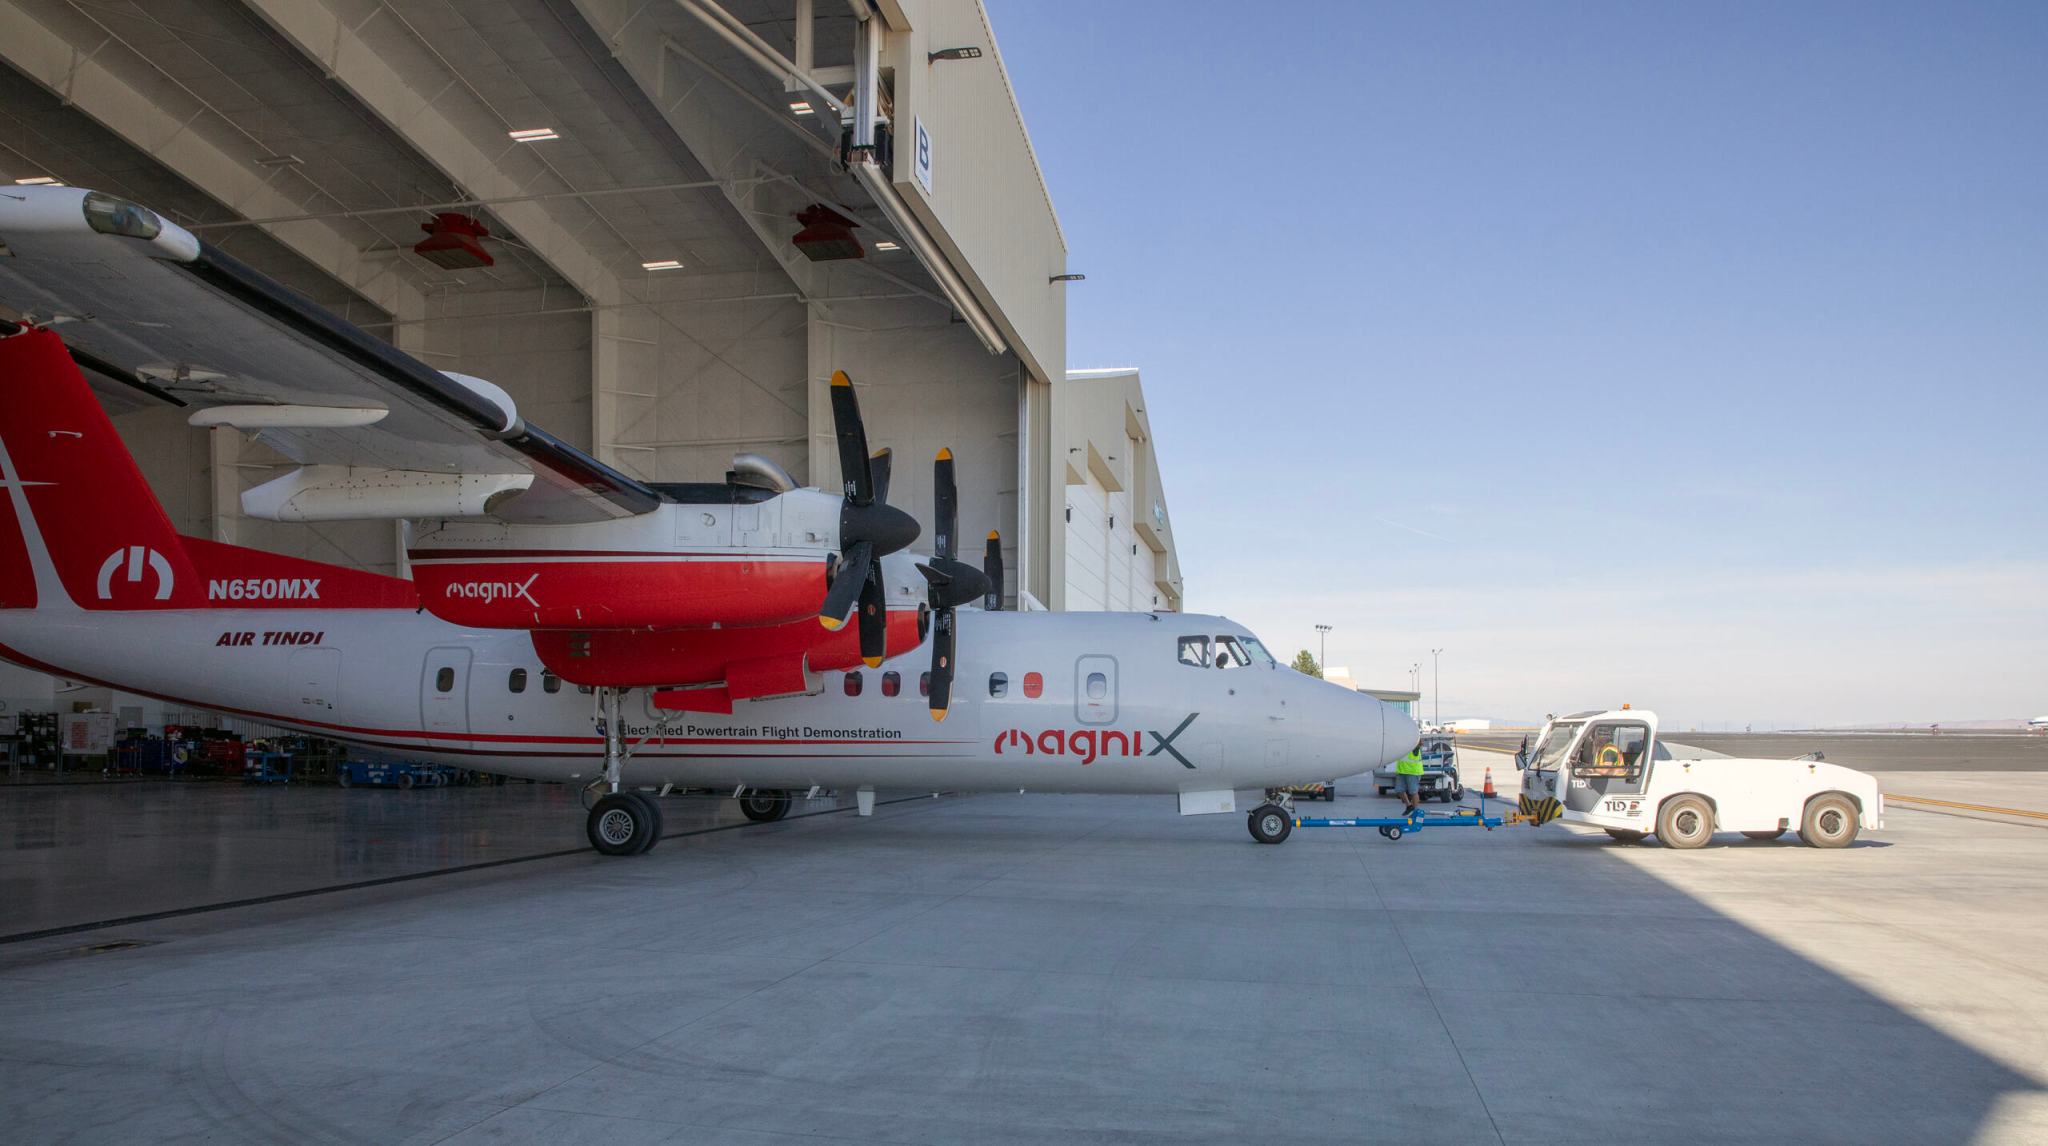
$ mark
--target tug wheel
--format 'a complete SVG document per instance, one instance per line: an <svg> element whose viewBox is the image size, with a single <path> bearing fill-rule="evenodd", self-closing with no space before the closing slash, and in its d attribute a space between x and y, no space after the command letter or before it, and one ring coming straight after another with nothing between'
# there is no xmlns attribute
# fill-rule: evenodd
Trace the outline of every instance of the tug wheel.
<svg viewBox="0 0 2048 1146"><path fill-rule="evenodd" d="M1799 831L1800 839L1810 846L1818 848L1845 848L1855 841L1859 830L1859 819L1856 807L1846 796L1829 792L1808 801Z"/></svg>
<svg viewBox="0 0 2048 1146"><path fill-rule="evenodd" d="M1247 827L1253 838L1261 844L1279 844L1288 838L1293 827L1292 819L1285 809L1277 805L1267 804L1254 809L1248 816Z"/></svg>
<svg viewBox="0 0 2048 1146"><path fill-rule="evenodd" d="M1391 841L1397 841L1403 837L1403 829L1397 826L1390 826L1382 829L1386 836Z"/></svg>
<svg viewBox="0 0 2048 1146"><path fill-rule="evenodd" d="M1705 846L1710 840L1713 833L1713 811L1704 799L1693 795L1682 795L1667 801L1660 807L1656 827L1656 834L1665 846L1675 849L1695 849Z"/></svg>

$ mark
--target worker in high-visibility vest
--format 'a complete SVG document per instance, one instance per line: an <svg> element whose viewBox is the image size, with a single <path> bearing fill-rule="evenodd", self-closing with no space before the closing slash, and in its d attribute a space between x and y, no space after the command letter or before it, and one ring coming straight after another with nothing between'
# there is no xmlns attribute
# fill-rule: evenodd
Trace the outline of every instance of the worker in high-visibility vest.
<svg viewBox="0 0 2048 1146"><path fill-rule="evenodd" d="M1403 802L1407 814L1413 816L1420 811L1420 784L1424 769L1420 752L1421 744L1420 740L1396 765L1395 789Z"/></svg>

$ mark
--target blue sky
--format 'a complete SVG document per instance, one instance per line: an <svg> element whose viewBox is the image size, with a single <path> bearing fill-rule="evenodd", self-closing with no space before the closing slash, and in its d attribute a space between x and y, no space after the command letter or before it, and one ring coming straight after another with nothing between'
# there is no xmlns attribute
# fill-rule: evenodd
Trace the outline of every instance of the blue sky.
<svg viewBox="0 0 2048 1146"><path fill-rule="evenodd" d="M1142 366L1192 610L1228 613L1290 653L1333 623L1328 660L1392 688L1441 645L1444 715L1517 716L1629 700L1682 726L2026 717L2048 712L2048 64L2048 5L1245 4L985 0L1070 246L1069 364Z"/></svg>

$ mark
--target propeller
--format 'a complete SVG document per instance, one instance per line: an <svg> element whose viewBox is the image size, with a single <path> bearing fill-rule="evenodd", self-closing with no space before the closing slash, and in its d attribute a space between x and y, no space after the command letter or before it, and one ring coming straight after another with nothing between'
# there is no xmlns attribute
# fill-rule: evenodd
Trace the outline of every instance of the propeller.
<svg viewBox="0 0 2048 1146"><path fill-rule="evenodd" d="M821 626L834 632L843 627L858 601L860 649L865 664L876 668L886 654L886 599L880 557L905 548L917 538L920 529L912 516L887 504L893 456L887 448L871 456L857 398L849 376L836 370L831 379L830 398L843 480L843 498L839 524L840 562L818 613Z"/></svg>
<svg viewBox="0 0 2048 1146"><path fill-rule="evenodd" d="M940 449L933 464L936 513L933 559L916 567L928 582L928 603L933 611L932 644L929 703L934 720L941 721L946 717L954 673L956 644L956 606L972 603L990 592L990 582L982 571L956 559L957 495L953 457L950 449Z"/></svg>
<svg viewBox="0 0 2048 1146"><path fill-rule="evenodd" d="M987 537L983 563L983 572L990 586L983 605L985 611L1000 611L1002 607L1004 580L1004 569L1000 533L992 529Z"/></svg>

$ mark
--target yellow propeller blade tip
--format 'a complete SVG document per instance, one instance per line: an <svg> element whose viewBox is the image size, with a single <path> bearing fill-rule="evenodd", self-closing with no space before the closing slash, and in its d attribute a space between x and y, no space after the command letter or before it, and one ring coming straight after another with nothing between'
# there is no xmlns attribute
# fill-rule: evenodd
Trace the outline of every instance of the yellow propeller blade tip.
<svg viewBox="0 0 2048 1146"><path fill-rule="evenodd" d="M945 718L947 714L947 710L943 709L931 709L931 715L935 722L942 722Z"/></svg>
<svg viewBox="0 0 2048 1146"><path fill-rule="evenodd" d="M987 540L1000 540L1000 532L992 529L987 536Z"/></svg>
<svg viewBox="0 0 2048 1146"><path fill-rule="evenodd" d="M879 668L882 662L882 658L876 657L864 657L862 659L864 664L870 669Z"/></svg>
<svg viewBox="0 0 2048 1146"><path fill-rule="evenodd" d="M850 378L843 370L835 370L831 379L831 385L838 387L847 387L851 386Z"/></svg>
<svg viewBox="0 0 2048 1146"><path fill-rule="evenodd" d="M942 447L938 452L936 456L936 460L948 460L952 459L953 455L949 448Z"/></svg>
<svg viewBox="0 0 2048 1146"><path fill-rule="evenodd" d="M871 458L878 459L892 454L892 448L888 447L884 447L874 452Z"/></svg>
<svg viewBox="0 0 2048 1146"><path fill-rule="evenodd" d="M820 624L829 631L836 631L842 627L846 622L842 619L838 619L825 615L820 615L818 619Z"/></svg>

